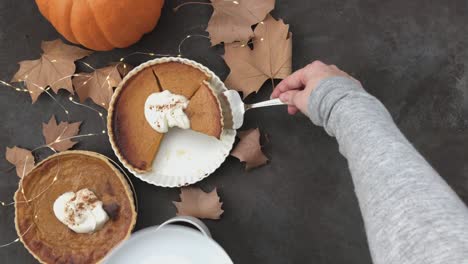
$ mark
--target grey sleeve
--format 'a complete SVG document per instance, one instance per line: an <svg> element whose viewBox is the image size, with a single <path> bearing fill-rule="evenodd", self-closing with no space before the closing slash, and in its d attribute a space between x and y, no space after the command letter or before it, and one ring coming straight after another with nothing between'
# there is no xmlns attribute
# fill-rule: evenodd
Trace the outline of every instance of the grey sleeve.
<svg viewBox="0 0 468 264"><path fill-rule="evenodd" d="M468 208L442 178L415 149L400 132L386 109L379 100L369 94L355 81L341 77L334 77L322 81L310 96L308 106L309 116L314 124L324 127L329 135L336 137L342 154L347 158L360 208L362 213L371 255L375 264L457 264L468 263Z"/></svg>

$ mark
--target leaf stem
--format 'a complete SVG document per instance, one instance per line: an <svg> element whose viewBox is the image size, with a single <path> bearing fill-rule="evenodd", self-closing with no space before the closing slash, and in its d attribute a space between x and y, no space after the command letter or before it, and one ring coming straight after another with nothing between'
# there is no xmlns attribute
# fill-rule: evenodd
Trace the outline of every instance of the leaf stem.
<svg viewBox="0 0 468 264"><path fill-rule="evenodd" d="M174 12L176 12L182 7L186 5L194 4L207 5L212 5L212 3L204 2L200 2L192 1L190 2L186 2L179 5L174 8L173 9Z"/></svg>

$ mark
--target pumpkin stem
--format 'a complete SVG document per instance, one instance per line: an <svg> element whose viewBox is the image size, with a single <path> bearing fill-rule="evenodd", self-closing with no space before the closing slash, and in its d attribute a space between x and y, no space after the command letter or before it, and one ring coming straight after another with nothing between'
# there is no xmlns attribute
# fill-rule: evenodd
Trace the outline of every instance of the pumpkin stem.
<svg viewBox="0 0 468 264"><path fill-rule="evenodd" d="M174 8L173 9L174 12L176 12L182 7L186 5L194 4L207 5L212 5L211 3L205 2L187 2L183 3L179 5Z"/></svg>

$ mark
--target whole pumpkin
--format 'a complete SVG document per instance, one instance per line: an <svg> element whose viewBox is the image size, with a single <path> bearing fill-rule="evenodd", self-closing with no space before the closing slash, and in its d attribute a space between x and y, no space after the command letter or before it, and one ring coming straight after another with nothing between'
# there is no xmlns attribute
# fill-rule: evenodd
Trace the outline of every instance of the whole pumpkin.
<svg viewBox="0 0 468 264"><path fill-rule="evenodd" d="M40 11L45 17L56 29L61 34L69 41L76 44L80 44L88 48L95 50L110 50L117 47L120 48L128 47L136 42L146 33L151 31L156 25L159 19L164 0L35 0L38 6Z"/></svg>

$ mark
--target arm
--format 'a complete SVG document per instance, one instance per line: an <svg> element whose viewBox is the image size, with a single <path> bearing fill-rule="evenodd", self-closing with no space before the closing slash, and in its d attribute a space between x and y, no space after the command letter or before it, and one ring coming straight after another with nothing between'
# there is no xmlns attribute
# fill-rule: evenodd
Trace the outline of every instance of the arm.
<svg viewBox="0 0 468 264"><path fill-rule="evenodd" d="M340 74L330 74L322 78L312 79L312 84L304 73L296 76L296 83L288 79L274 91L273 97L279 97L290 103L290 113L300 110L307 114L316 125L323 126L330 135L336 137L340 147L340 152L347 158L365 225L366 232L373 261L377 264L393 263L397 264L468 263L468 211L465 205L447 184L406 139L397 128L385 107L374 97L365 92L359 83L341 71ZM318 63L321 65L310 66L308 70L320 72L316 67L333 67ZM304 97L303 92L309 92L308 100L304 105L300 98ZM305 87L290 84L298 84L298 76Z"/></svg>

